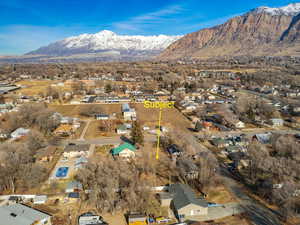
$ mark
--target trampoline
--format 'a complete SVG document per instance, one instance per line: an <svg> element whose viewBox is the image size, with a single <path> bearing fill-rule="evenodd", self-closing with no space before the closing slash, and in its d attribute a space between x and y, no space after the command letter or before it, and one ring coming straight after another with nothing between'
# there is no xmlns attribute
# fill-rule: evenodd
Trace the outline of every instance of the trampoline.
<svg viewBox="0 0 300 225"><path fill-rule="evenodd" d="M69 167L61 167L57 169L56 173L56 177L61 178L66 177L69 169Z"/></svg>

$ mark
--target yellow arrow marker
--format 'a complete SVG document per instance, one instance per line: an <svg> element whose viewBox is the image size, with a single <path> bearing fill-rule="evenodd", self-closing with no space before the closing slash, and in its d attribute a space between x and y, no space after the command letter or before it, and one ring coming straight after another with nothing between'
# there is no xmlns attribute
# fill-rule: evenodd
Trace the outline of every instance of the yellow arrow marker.
<svg viewBox="0 0 300 225"><path fill-rule="evenodd" d="M161 127L161 122L162 112L162 108L160 108L159 113L158 125L157 134L157 142L156 157L157 161L159 158L159 151L160 139L161 129L160 131Z"/></svg>

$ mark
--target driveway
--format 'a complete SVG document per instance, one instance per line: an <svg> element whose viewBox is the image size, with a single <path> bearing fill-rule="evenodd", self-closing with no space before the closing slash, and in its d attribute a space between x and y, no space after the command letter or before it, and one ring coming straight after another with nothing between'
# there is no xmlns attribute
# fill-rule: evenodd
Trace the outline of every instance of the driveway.
<svg viewBox="0 0 300 225"><path fill-rule="evenodd" d="M186 218L191 221L200 221L198 222L205 221L214 220L230 216L244 212L246 210L238 203L228 203L221 206L213 207L209 207L208 210L208 214L204 216L195 216L188 218L190 217Z"/></svg>
<svg viewBox="0 0 300 225"><path fill-rule="evenodd" d="M83 130L79 139L80 140L84 140L84 137L86 133L91 122L91 120L87 120L86 122L87 122Z"/></svg>
<svg viewBox="0 0 300 225"><path fill-rule="evenodd" d="M224 137L230 135L238 135L245 134L250 137L256 134L261 133L271 132L273 133L285 135L286 134L298 134L299 132L300 131L289 129L273 129L255 128L257 129L247 130L236 131L224 132L212 132L208 135L210 136L219 137ZM201 132L198 132L200 133L195 135L200 138L204 138L208 136L207 134L201 134Z"/></svg>

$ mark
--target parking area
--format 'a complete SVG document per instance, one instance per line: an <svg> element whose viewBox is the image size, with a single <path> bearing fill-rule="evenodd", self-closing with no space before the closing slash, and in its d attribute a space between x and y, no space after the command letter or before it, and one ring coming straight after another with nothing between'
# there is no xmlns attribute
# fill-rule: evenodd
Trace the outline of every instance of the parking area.
<svg viewBox="0 0 300 225"><path fill-rule="evenodd" d="M240 205L239 203L229 203L214 207L209 207L208 210L208 214L204 216L194 216L188 219L192 221L200 221L198 222L204 221L215 220L230 216L239 214L243 212L244 212L244 210Z"/></svg>

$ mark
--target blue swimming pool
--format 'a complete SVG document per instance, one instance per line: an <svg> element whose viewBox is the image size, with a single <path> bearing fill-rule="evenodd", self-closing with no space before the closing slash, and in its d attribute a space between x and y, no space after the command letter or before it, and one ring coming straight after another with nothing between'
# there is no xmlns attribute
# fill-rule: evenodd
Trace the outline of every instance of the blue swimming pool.
<svg viewBox="0 0 300 225"><path fill-rule="evenodd" d="M61 167L57 169L56 173L56 177L61 178L66 177L69 169L69 167Z"/></svg>

